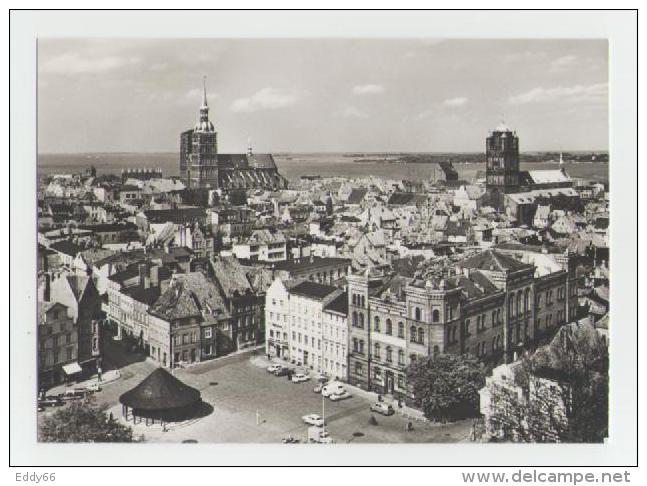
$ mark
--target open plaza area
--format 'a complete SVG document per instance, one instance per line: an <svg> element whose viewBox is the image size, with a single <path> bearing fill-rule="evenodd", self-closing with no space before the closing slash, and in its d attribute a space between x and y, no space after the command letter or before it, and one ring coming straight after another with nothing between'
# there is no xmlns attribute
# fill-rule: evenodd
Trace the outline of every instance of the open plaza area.
<svg viewBox="0 0 647 486"><path fill-rule="evenodd" d="M159 423L147 426L143 422L132 425L136 436L143 435L146 442L195 442L280 443L284 437L291 436L303 441L307 435L307 426L300 417L309 414L322 414L322 395L312 392L315 384L312 380L297 384L288 381L287 377L276 377L265 370L266 359L250 351L204 363L188 368L175 370L174 375L185 383L199 390L206 405L199 417L186 422L172 424L164 428ZM428 424L418 420L405 418L399 411L389 417L370 412L372 396L364 392L348 387L352 397L335 403L325 398L325 417L328 431L336 443L449 442L469 441L472 421L468 420L449 424ZM157 368L155 364L141 356L137 358L125 352L123 343L106 340L106 359L109 367L119 366L120 378L104 385L100 391L94 394L99 405L106 405L115 418L122 420L119 396L135 386ZM55 407L39 413L39 418L55 412ZM413 422L413 430L405 431L408 421ZM371 422L371 414L375 417L377 424Z"/></svg>

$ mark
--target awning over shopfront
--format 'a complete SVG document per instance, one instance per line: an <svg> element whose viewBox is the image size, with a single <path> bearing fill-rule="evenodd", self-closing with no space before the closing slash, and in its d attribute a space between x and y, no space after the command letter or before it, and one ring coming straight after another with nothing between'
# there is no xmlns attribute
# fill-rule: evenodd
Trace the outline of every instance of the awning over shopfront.
<svg viewBox="0 0 647 486"><path fill-rule="evenodd" d="M81 373L82 369L78 362L74 362L65 365L64 364L62 368L66 375L73 375L77 373Z"/></svg>

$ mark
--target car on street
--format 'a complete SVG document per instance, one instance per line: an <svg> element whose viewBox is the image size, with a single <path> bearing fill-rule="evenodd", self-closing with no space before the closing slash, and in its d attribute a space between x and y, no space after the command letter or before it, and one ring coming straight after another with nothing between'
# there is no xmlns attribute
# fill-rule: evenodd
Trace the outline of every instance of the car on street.
<svg viewBox="0 0 647 486"><path fill-rule="evenodd" d="M96 383L90 383L82 387L76 387L75 386L74 391L85 393L84 394L97 392L101 390L100 384Z"/></svg>
<svg viewBox="0 0 647 486"><path fill-rule="evenodd" d="M308 428L308 441L312 443L320 443L327 444L334 443L334 441L327 431L320 427L312 426Z"/></svg>
<svg viewBox="0 0 647 486"><path fill-rule="evenodd" d="M269 373L273 373L277 371L278 369L282 368L282 365L277 363L274 363L269 366L266 369Z"/></svg>
<svg viewBox="0 0 647 486"><path fill-rule="evenodd" d="M393 415L395 412L391 404L389 404L382 402L376 402L372 404L371 403L370 409L371 411L379 413L383 415L388 416Z"/></svg>
<svg viewBox="0 0 647 486"><path fill-rule="evenodd" d="M351 396L347 391L343 390L342 392L336 393L331 394L329 397L331 401L338 401L346 399L351 397Z"/></svg>
<svg viewBox="0 0 647 486"><path fill-rule="evenodd" d="M327 384L322 388L321 393L324 397L328 397L334 393L340 393L346 390L345 389L344 387L341 383L337 382L332 382Z"/></svg>
<svg viewBox="0 0 647 486"><path fill-rule="evenodd" d="M84 398L89 392L84 390L73 389L71 390L66 390L65 392L58 394L58 398L65 401L70 400L76 400Z"/></svg>
<svg viewBox="0 0 647 486"><path fill-rule="evenodd" d="M276 376L284 376L290 373L290 369L286 367L280 366L280 367L272 373Z"/></svg>
<svg viewBox="0 0 647 486"><path fill-rule="evenodd" d="M64 401L57 397L54 397L48 396L46 397L38 400L38 408L52 407L56 407L64 405Z"/></svg>
<svg viewBox="0 0 647 486"><path fill-rule="evenodd" d="M314 426L321 427L324 425L324 419L320 416L316 414L310 414L302 417L303 422L306 424Z"/></svg>
<svg viewBox="0 0 647 486"><path fill-rule="evenodd" d="M321 393L323 388L326 384L325 382L318 382L313 389L313 392L316 393Z"/></svg>
<svg viewBox="0 0 647 486"><path fill-rule="evenodd" d="M299 383L308 381L310 378L307 374L303 373L297 373L292 376L291 382L295 383Z"/></svg>

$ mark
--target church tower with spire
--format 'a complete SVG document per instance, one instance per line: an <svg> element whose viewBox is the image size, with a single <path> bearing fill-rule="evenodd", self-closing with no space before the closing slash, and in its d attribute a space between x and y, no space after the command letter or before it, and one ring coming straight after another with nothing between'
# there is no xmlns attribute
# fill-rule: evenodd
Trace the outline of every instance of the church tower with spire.
<svg viewBox="0 0 647 486"><path fill-rule="evenodd" d="M189 187L196 187L202 185L205 180L216 181L215 187L217 187L218 173L217 152L217 134L213 124L209 119L209 108L207 99L206 80L206 75L203 79L202 94L202 101L199 111L199 116L193 129L181 133L180 150L180 170L182 178L186 180Z"/></svg>
<svg viewBox="0 0 647 486"><path fill-rule="evenodd" d="M249 190L266 189L272 191L287 187L287 180L279 174L277 167L272 155L265 153L261 154L253 152L250 142L246 153L218 153L218 135L213 124L209 118L209 107L207 97L206 76L202 86L202 100L198 112L198 116L192 129L182 132L180 136L180 174L186 188L200 192L206 192L217 189L227 193L235 192L239 193Z"/></svg>

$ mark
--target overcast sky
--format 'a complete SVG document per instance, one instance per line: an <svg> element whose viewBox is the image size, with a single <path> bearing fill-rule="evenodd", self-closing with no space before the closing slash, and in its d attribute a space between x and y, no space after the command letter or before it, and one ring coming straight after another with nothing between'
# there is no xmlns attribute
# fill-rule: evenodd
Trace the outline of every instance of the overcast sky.
<svg viewBox="0 0 647 486"><path fill-rule="evenodd" d="M219 152L243 152L250 136L256 152L379 151L483 151L488 130L498 125L502 117L520 136L521 150L604 150L608 149L607 70L607 41L409 40L142 40L39 39L38 58L39 153L178 151L180 132L193 126L201 99L202 76L206 74L211 118L219 134Z"/></svg>

